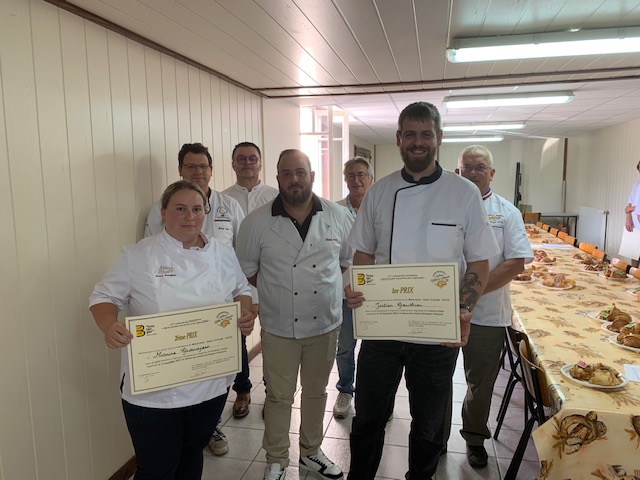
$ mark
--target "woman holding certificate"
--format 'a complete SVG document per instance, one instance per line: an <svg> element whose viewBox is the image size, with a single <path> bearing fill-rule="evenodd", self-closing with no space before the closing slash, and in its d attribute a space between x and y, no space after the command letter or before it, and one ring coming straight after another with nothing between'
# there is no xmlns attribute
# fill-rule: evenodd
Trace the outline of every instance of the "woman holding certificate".
<svg viewBox="0 0 640 480"><path fill-rule="evenodd" d="M208 202L199 186L183 179L166 188L161 201L164 230L133 245L127 246L95 288L90 298L90 310L110 349L122 348L120 387L124 413L137 458L136 480L165 479L196 480L201 478L203 462L202 452L217 424L235 374L161 389L147 393L132 393L129 365L129 345L133 337L124 324L117 320L118 312L126 308L130 316L151 315L240 301L241 311L236 320L241 333L247 335L252 331L255 317L251 312L251 290L232 249L201 233ZM158 318L150 331L135 332L137 337L156 337L169 327ZM158 363L162 363L171 352L158 351ZM192 351L200 346L182 350ZM183 337L175 335L176 342Z"/></svg>

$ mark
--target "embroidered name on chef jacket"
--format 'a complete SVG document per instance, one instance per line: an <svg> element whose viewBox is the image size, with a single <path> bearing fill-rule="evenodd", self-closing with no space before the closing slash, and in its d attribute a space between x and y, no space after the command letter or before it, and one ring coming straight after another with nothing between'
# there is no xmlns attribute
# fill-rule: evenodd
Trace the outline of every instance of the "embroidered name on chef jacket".
<svg viewBox="0 0 640 480"><path fill-rule="evenodd" d="M497 228L503 228L504 224L504 216L500 214L489 214L488 216L488 220L492 227Z"/></svg>
<svg viewBox="0 0 640 480"><path fill-rule="evenodd" d="M155 274L155 276L159 278L164 277L174 277L177 275L174 273L174 268L170 266L162 265L160 265L157 270Z"/></svg>

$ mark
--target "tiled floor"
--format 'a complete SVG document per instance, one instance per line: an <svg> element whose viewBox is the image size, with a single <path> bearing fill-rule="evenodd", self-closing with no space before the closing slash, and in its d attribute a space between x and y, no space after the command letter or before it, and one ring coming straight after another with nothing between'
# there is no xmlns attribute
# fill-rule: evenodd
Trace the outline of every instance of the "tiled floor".
<svg viewBox="0 0 640 480"><path fill-rule="evenodd" d="M262 358L259 354L250 364L253 386L251 412L243 419L234 419L231 414L235 393L231 392L222 417L222 429L229 441L230 452L222 457L215 457L206 449L205 454L203 480L261 480L265 466L264 452L261 448L264 426L261 414L264 397L264 388L262 384ZM504 475L521 434L524 422L522 387L518 385L515 390L498 440L484 442L490 457L487 468L475 470L468 465L465 452L465 443L459 433L461 403L466 390L461 354L454 377L454 408L452 434L448 444L448 453L440 458L435 480L501 479ZM408 435L410 420L407 392L402 381L396 399L394 414L387 427L384 452L377 478L403 480L407 469L408 447ZM332 415L332 409L337 393L335 386L338 374L334 364L328 387L328 398L324 420L325 436L322 447L324 452L346 472L349 464L349 447L348 438L351 422L351 416L343 420L335 420ZM298 390L294 404L290 434L291 444L290 455L291 463L287 472L287 479L306 479L305 473L298 474L298 441L300 394ZM536 450L530 440L517 479L532 479L539 473ZM502 369L494 393L490 419L492 432L495 427L495 419L509 374Z"/></svg>

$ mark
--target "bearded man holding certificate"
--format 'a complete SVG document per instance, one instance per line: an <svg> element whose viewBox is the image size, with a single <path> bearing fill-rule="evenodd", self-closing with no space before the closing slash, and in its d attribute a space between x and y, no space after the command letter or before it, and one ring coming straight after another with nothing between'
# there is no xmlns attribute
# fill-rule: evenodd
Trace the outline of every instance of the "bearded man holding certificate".
<svg viewBox="0 0 640 480"><path fill-rule="evenodd" d="M471 182L441 168L435 159L442 137L440 114L434 106L424 101L408 105L400 114L396 139L405 168L376 182L368 191L361 206L348 241L356 251L353 261L354 265L408 264L453 262L457 264L460 281L460 316L460 321L461 343L425 344L419 340L363 340L357 364L355 414L350 438L351 452L350 480L374 480L382 455L385 426L393 407L395 395L404 369L412 416L409 444L409 469L406 480L422 480L431 478L435 472L443 442L443 430L451 380L459 347L466 343L470 329L471 312L486 285L488 274L488 259L500 252L483 209L479 191ZM349 306L355 309L363 305L363 294L346 287L345 292Z"/></svg>
<svg viewBox="0 0 640 480"><path fill-rule="evenodd" d="M146 393L134 394L131 389L128 347L133 337L129 330L117 320L118 312L126 308L130 315L154 315L177 310L240 302L241 310L236 322L240 333L247 335L252 331L255 317L251 312L251 290L232 249L201 232L206 212L207 199L200 187L190 181L182 180L169 186L161 198L161 212L164 228L161 232L124 248L122 253L95 288L90 298L90 309L97 324L104 334L107 347L122 350L120 386L124 414L134 447L137 463L136 480L174 478L198 480L202 477L203 452L216 426L235 375L231 374L218 378L203 380ZM160 319L156 323L158 331L164 325Z"/></svg>

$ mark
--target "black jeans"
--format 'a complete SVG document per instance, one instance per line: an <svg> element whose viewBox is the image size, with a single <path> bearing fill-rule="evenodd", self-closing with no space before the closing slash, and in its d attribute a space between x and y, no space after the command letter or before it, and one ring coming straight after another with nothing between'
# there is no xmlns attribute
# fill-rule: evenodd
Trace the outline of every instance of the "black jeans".
<svg viewBox="0 0 640 480"><path fill-rule="evenodd" d="M239 394L244 393L250 393L252 388L252 384L249 378L250 374L248 356L246 341L246 338L243 334L241 339L242 361L242 370L236 375L232 389Z"/></svg>
<svg viewBox="0 0 640 480"><path fill-rule="evenodd" d="M226 401L228 392L223 395L196 405L181 408L165 409L143 407L131 404L122 399L123 410L136 455L137 469L134 480L201 480L203 466L203 452L216 426Z"/></svg>
<svg viewBox="0 0 640 480"><path fill-rule="evenodd" d="M356 385L355 407L356 413L352 423L352 432L350 436L351 462L348 480L374 480L382 454L387 419L392 412L397 389L404 369L412 419L409 441L409 471L405 474L408 480L429 480L435 472L443 442L444 419L448 401L450 384L454 371L458 349L434 345L421 345L395 341L366 341L362 342L358 359Z"/></svg>

